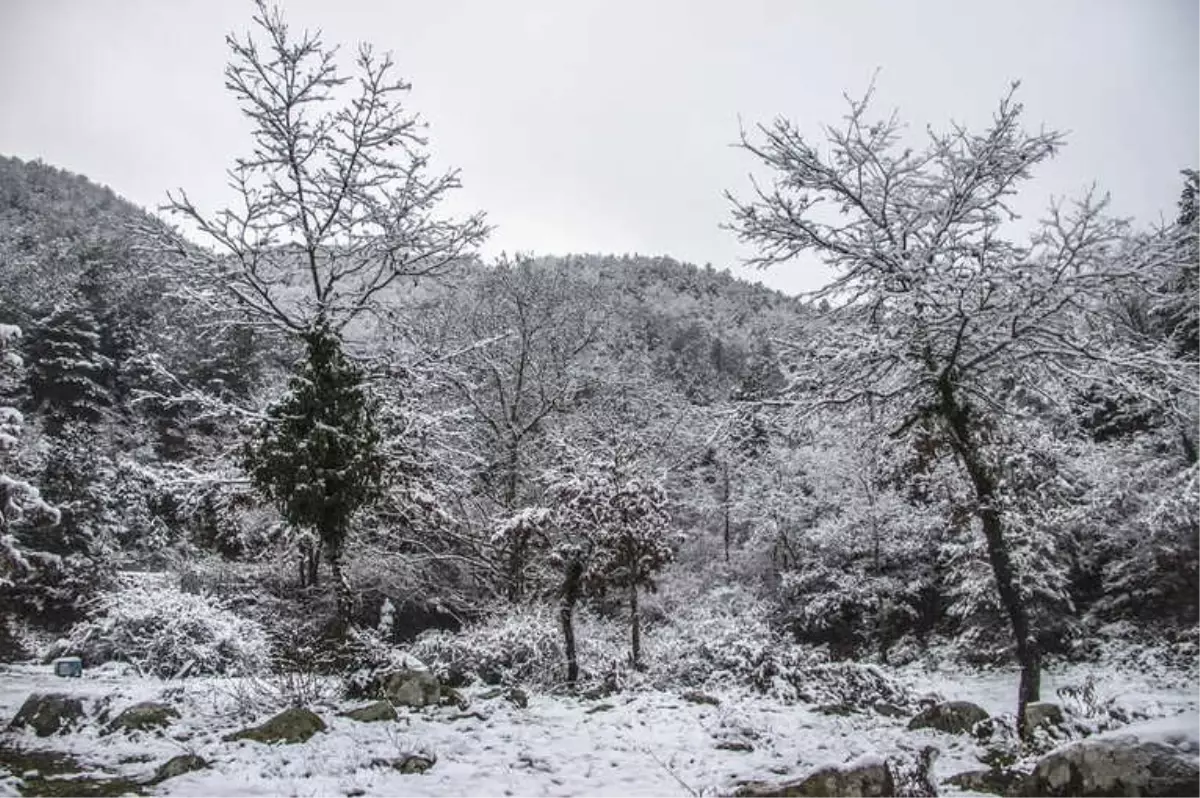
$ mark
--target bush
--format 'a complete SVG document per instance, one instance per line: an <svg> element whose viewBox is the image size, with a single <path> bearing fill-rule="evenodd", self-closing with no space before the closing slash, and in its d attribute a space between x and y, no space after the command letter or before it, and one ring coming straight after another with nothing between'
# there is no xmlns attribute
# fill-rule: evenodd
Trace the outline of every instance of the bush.
<svg viewBox="0 0 1200 798"><path fill-rule="evenodd" d="M830 662L824 649L792 643L770 627L768 605L744 586L734 584L688 591L678 604L666 608L669 622L656 629L648 647L649 676L656 685L665 688L677 686L723 688L744 687L790 702L799 701L820 704L838 703L863 708L882 702L908 707L914 701L909 690L874 666L852 662Z"/></svg>
<svg viewBox="0 0 1200 798"><path fill-rule="evenodd" d="M208 675L250 675L265 667L269 660L268 638L259 625L231 612L215 597L182 592L174 586L142 580L101 595L97 601L94 617L75 626L58 653L71 653L82 657L89 667L113 660L129 662L142 673L165 678Z"/></svg>
<svg viewBox="0 0 1200 798"><path fill-rule="evenodd" d="M501 618L497 618L466 626L457 634L439 630L422 633L412 644L409 652L428 665L442 681L452 685L477 679L488 684L508 684L521 683L547 686L561 680L565 675L565 660L562 650L560 633L554 616L549 608L535 606L513 610ZM584 635L579 635L582 649Z"/></svg>
<svg viewBox="0 0 1200 798"><path fill-rule="evenodd" d="M343 666L344 690L346 697L356 699L372 699L381 697L385 680L388 675L403 670L423 670L427 667L420 659L394 646L384 639L377 630L351 628L339 652Z"/></svg>

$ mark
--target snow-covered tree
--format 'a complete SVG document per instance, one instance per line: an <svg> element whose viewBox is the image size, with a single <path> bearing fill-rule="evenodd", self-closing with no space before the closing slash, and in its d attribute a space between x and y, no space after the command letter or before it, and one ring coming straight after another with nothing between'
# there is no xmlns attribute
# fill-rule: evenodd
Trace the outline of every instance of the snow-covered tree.
<svg viewBox="0 0 1200 798"><path fill-rule="evenodd" d="M546 431L556 416L570 411L595 381L587 365L602 335L604 316L596 287L561 264L543 263L520 257L513 263L504 258L471 281L464 296L440 298L443 335L457 351L443 373L455 397L466 404L481 442L484 460L477 472L482 494L495 506L501 525L524 505L536 500L533 482L544 466L539 460ZM496 538L507 564L509 600L516 602L524 597L522 572L528 564L521 537L509 535Z"/></svg>
<svg viewBox="0 0 1200 798"><path fill-rule="evenodd" d="M379 497L385 464L380 450L380 436L374 418L376 406L364 387L360 370L345 357L339 337L328 327L318 327L306 335L306 351L284 397L268 409L266 420L246 447L243 462L254 484L294 527L316 531L333 573L339 620L349 622L354 598L343 570L343 553L354 514Z"/></svg>
<svg viewBox="0 0 1200 798"><path fill-rule="evenodd" d="M14 525L24 522L40 527L51 526L59 520L58 510L43 499L38 488L15 473L12 468L15 454L22 444L23 416L16 407L0 403L0 603L5 609L0 615L0 656L11 655L13 646L11 635L9 612L16 608L15 596L21 586L36 575L36 570L29 558L30 550L19 541L13 530ZM21 330L14 325L0 324L0 395L6 395L19 381L23 362L17 351Z"/></svg>
<svg viewBox="0 0 1200 798"><path fill-rule="evenodd" d="M69 423L78 422L94 425L100 421L111 404L111 398L107 386L111 363L100 351L100 335L95 319L87 309L73 305L61 305L37 321L26 338L26 351L28 359L27 380L34 409L46 418L48 431L53 435Z"/></svg>
<svg viewBox="0 0 1200 798"><path fill-rule="evenodd" d="M171 196L165 210L211 245L198 248L179 229L147 229L147 255L166 246L192 279L193 297L222 309L239 311L247 323L268 325L304 343L305 359L298 364L286 396L274 405L270 421L250 447L246 465L255 482L293 524L317 530L333 569L341 619L348 621L352 600L341 565L351 516L379 495L378 434L370 419L371 404L357 369L346 360L344 338L351 323L378 312L403 279L443 274L469 253L488 233L481 213L459 221L437 215L442 202L459 184L457 171L431 174L422 121L402 103L411 86L395 75L393 58L364 44L357 49L352 75L341 71L338 49L326 46L318 32L293 33L278 9L257 0L253 33L225 37L231 55L224 82L253 128L252 148L230 171L237 203L210 214L198 209L183 190Z"/></svg>
<svg viewBox="0 0 1200 798"><path fill-rule="evenodd" d="M1109 359L1109 327L1096 311L1106 296L1123 284L1134 284L1162 252L1157 247L1126 246L1126 227L1104 216L1103 203L1090 196L1068 207L1055 204L1025 244L1008 238L1009 199L1037 165L1060 149L1064 136L1055 132L1028 133L1020 126L1021 108L1011 93L1002 100L990 126L978 134L958 125L945 134L931 130L924 148L909 147L896 115L878 122L868 117L870 95L852 103L843 127L827 128L828 148L819 148L785 119L759 128L760 142L743 135L743 147L775 173L772 187L758 186L750 201L733 200L734 226L741 238L759 250L753 262L765 267L813 251L835 270L835 278L812 298L829 300L797 390L808 407L872 403L888 416L894 435L910 435L923 424L942 440L968 480L1000 600L1011 627L1022 671L1017 710L1023 724L1025 704L1039 698L1040 654L1011 541L1013 487L1007 475L1008 425L1014 414L1031 414L1038 398L1045 402L1055 380L1076 380L1079 372L1106 365L1121 367L1139 354L1129 350Z"/></svg>
<svg viewBox="0 0 1200 798"><path fill-rule="evenodd" d="M395 76L391 53L378 54L366 43L357 47L353 75L345 74L338 63L338 50L323 43L318 30L295 35L278 9L258 0L253 20L261 39L249 33L225 37L231 55L224 82L253 128L253 148L230 169L238 204L209 215L197 208L183 190L169 197L168 214L195 229L214 249L198 249L179 231L155 230L151 240L168 243L190 269L204 277L212 302L240 307L255 318L302 335L322 323L339 335L355 318L374 310L399 279L442 274L476 246L488 232L480 213L459 221L434 215L449 193L460 186L457 171L431 175L422 120L402 103L411 85Z"/></svg>
<svg viewBox="0 0 1200 798"><path fill-rule="evenodd" d="M625 590L628 603L632 665L636 668L641 664L641 617L639 607L639 590L655 590L656 576L674 557L676 540L670 524L667 496L660 482L643 474L618 450L610 459L566 480L553 489L559 503L559 525L570 531L557 555L565 567L564 594L570 598L584 581L600 594L610 590Z"/></svg>

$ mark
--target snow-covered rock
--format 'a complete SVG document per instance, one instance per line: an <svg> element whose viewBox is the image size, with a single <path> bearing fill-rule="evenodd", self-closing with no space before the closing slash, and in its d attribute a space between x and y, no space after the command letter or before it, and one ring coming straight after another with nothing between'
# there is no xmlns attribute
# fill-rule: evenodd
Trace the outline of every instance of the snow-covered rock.
<svg viewBox="0 0 1200 798"><path fill-rule="evenodd" d="M361 722L369 722L392 721L396 720L398 716L392 704L386 700L382 700L342 713L343 716Z"/></svg>
<svg viewBox="0 0 1200 798"><path fill-rule="evenodd" d="M106 728L106 733L142 731L165 727L180 716L179 712L169 705L155 702L140 702L123 710Z"/></svg>
<svg viewBox="0 0 1200 798"><path fill-rule="evenodd" d="M440 698L440 684L436 676L426 670L403 669L390 674L382 680L383 696L394 704L415 708L438 705Z"/></svg>
<svg viewBox="0 0 1200 798"><path fill-rule="evenodd" d="M1129 726L1066 745L1051 752L1039 760L1024 789L1027 794L1053 796L1141 795L1145 796L1200 795L1200 716L1193 712Z"/></svg>
<svg viewBox="0 0 1200 798"><path fill-rule="evenodd" d="M894 796L896 792L892 772L886 761L875 755L864 755L843 765L824 767L799 780L778 784L757 782L744 785L736 791L735 795L745 798L787 798L794 796Z"/></svg>
<svg viewBox="0 0 1200 798"><path fill-rule="evenodd" d="M953 734L969 732L975 724L990 717L982 707L967 701L949 701L927 708L914 717L907 727L911 730L930 728Z"/></svg>
<svg viewBox="0 0 1200 798"><path fill-rule="evenodd" d="M38 737L45 737L65 731L79 722L84 716L83 703L79 698L59 693L33 693L27 698L9 725L9 730L31 729Z"/></svg>
<svg viewBox="0 0 1200 798"><path fill-rule="evenodd" d="M264 743L302 743L318 732L326 730L326 726L320 717L311 711L303 708L294 707L285 710L259 726L250 728L228 735L225 741L234 741L246 739Z"/></svg>

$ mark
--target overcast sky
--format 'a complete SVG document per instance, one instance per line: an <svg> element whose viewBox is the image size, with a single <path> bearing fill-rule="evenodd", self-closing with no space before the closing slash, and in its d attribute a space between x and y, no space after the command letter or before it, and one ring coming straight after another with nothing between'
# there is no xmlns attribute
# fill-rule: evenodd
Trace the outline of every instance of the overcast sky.
<svg viewBox="0 0 1200 798"><path fill-rule="evenodd" d="M882 111L895 107L917 130L955 120L984 123L1010 81L1020 78L1028 123L1070 131L1067 149L1043 172L1022 207L1036 211L1051 194L1077 194L1093 181L1112 193L1114 210L1149 221L1170 215L1181 184L1178 169L1196 165L1200 143L1197 0L1079 0L852 2L601 0L439 1L287 0L282 4L291 25L322 28L327 42L367 41L394 52L402 75L412 82L411 105L427 119L437 161L461 168L464 187L453 202L456 209L484 208L497 228L486 252L639 252L734 268L746 252L720 224L729 216L722 190L745 191L752 162L732 146L740 126L786 115L808 132L841 117L844 91L860 93L878 67L877 94ZM39 158L104 183L141 206L157 207L168 188L185 187L203 208L225 200L224 171L246 148L246 127L223 88L224 34L249 24L250 0L0 0L0 154ZM824 276L809 263L753 275L786 291L815 287Z"/></svg>

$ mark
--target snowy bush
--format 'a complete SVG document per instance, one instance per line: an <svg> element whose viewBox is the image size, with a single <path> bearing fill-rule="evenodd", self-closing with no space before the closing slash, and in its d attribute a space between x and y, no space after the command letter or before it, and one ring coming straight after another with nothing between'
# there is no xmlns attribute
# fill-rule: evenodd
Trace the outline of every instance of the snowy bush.
<svg viewBox="0 0 1200 798"><path fill-rule="evenodd" d="M779 617L799 641L828 645L843 656L854 656L874 643L884 653L896 641L912 630L916 621L920 590L924 585L911 567L902 575L874 575L863 572L864 564L830 563L815 561L781 575Z"/></svg>
<svg viewBox="0 0 1200 798"><path fill-rule="evenodd" d="M651 679L662 688L682 685L698 687L741 687L772 695L786 702L800 701L818 704L842 704L865 708L881 702L905 707L913 702L909 690L874 666L853 662L830 662L822 649L792 643L775 633L768 624L767 605L744 586L733 584L707 589L668 609L671 621L657 630L649 660Z"/></svg>
<svg viewBox="0 0 1200 798"><path fill-rule="evenodd" d="M228 611L216 597L184 593L174 586L144 581L127 585L98 597L94 618L74 626L66 643L66 650L83 657L90 666L114 660L130 662L142 673L165 678L221 674L226 675L253 674L267 665L269 650L267 636L259 625Z"/></svg>
<svg viewBox="0 0 1200 798"><path fill-rule="evenodd" d="M662 611L670 621L657 629L649 654L649 669L654 680L661 685L679 684L698 687L710 682L744 682L751 679L763 661L765 653L773 644L773 635L767 623L767 608L745 588L737 585L722 586L703 592L689 590L687 585L679 585L682 601L667 604Z"/></svg>
<svg viewBox="0 0 1200 798"><path fill-rule="evenodd" d="M339 657L343 663L345 694L351 698L375 698L380 694L384 680L389 674L402 670L423 670L427 667L420 659L405 651L390 644L378 630L350 628L347 639L343 641Z"/></svg>
<svg viewBox="0 0 1200 798"><path fill-rule="evenodd" d="M456 634L441 631L427 632L417 638L410 650L413 655L430 666L440 678L453 683L478 679L488 684L515 683L545 684L561 679L565 665L558 626L549 608L535 606L513 610L503 617L468 626Z"/></svg>
<svg viewBox="0 0 1200 798"><path fill-rule="evenodd" d="M426 632L414 641L409 652L428 665L440 679L453 685L479 680L488 684L524 684L554 689L565 682L566 665L556 607L535 605L517 609L466 627L456 634L439 630ZM588 612L580 612L576 622L581 687L591 683L604 683L614 687L622 685L627 678L628 642L625 624L601 619Z"/></svg>

